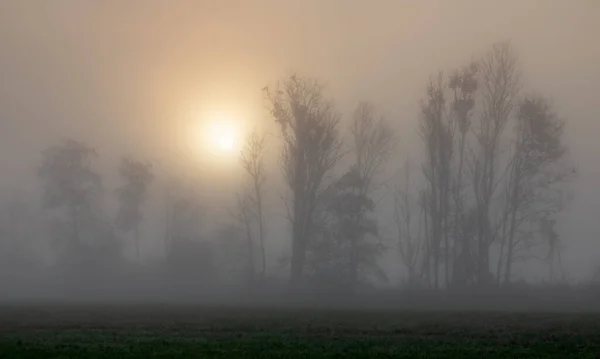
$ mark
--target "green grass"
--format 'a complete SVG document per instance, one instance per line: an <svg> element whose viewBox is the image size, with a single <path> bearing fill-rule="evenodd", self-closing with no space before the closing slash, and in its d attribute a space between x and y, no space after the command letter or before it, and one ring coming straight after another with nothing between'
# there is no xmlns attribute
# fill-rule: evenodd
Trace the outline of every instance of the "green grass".
<svg viewBox="0 0 600 359"><path fill-rule="evenodd" d="M0 309L0 358L300 358L587 358L598 358L600 354L600 314L546 314L427 312L324 310L197 308L193 307L146 306L142 307L93 306L51 307L5 307Z"/></svg>

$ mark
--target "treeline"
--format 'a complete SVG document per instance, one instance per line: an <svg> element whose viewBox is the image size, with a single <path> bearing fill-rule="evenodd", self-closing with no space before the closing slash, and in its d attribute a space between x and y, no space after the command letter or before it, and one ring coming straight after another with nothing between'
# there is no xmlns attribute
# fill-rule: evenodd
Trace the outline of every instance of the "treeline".
<svg viewBox="0 0 600 359"><path fill-rule="evenodd" d="M542 94L523 92L516 55L508 42L493 45L481 58L454 71L432 75L419 106L418 125L422 143L419 167L398 160L407 156L399 152L393 122L380 116L372 103L360 103L345 122L319 80L293 75L263 89L273 119L278 126L281 150L280 172L288 191L282 206L289 219L291 250L286 258L268 258L269 218L265 210L266 187L279 173L266 171L264 160L267 138L263 133L253 132L246 140L239 160L248 182L238 191L236 207L231 209L231 225L225 226L212 239L202 238L198 224L204 205L193 194L193 183L173 180L165 193L165 259L156 265L165 283L180 282L183 289L200 284L214 286L226 280L252 289L268 284L272 277L269 264L279 261L288 271L292 288L309 287L350 294L378 281L386 282L388 273L380 266L382 254L393 252L404 270L404 286L423 289L501 287L515 281L515 265L537 258L543 260L548 270L548 282L565 282L560 261L562 244L555 230L556 217L568 202L566 183L575 175L563 138L565 123ZM98 268L98 273L127 267L121 252L126 236L134 240L138 259L145 202L152 190L156 174L152 163L130 157L123 158L117 170L122 184L115 190L106 190L93 162L99 157L92 147L77 141L66 141L44 151L38 170L44 211L53 215L41 234L51 242L58 266L76 272ZM376 212L383 210L374 195L382 191L385 169L403 167L403 180L385 195L394 197L394 238L383 236ZM11 205L1 228L6 242L17 241L24 232L16 228ZM101 199L112 191L120 203L116 214L107 213Z"/></svg>
<svg viewBox="0 0 600 359"><path fill-rule="evenodd" d="M523 94L515 54L509 43L495 44L482 58L445 76L441 73L432 77L420 106L419 127L424 153L418 188L409 188L411 174L407 166L404 188L397 192L395 206L399 259L406 269L408 285L434 288L498 286L512 282L515 263L529 260L543 248L547 251L545 257L549 270L549 281L559 280L560 242L554 228L557 214L566 206L564 184L576 173L569 163L563 138L564 122L554 112L551 103L539 94ZM331 184L324 181L327 175L334 172L342 154L339 117L317 83L292 76L267 94L272 103L272 115L280 125L284 144L282 168L291 193L289 204L292 226L291 281L296 282L305 277L345 284L352 290L371 275L384 276L377 264L377 258L385 248L378 240L378 225L372 216L374 205L372 194L382 167L392 159L394 136L388 122L376 119L373 107L367 104L358 105L351 122L348 141L353 164Z"/></svg>

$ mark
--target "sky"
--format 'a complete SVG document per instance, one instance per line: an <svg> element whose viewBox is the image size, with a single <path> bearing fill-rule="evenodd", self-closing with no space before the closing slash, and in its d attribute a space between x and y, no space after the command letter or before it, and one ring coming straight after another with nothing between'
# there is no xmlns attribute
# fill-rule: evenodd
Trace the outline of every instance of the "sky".
<svg viewBox="0 0 600 359"><path fill-rule="evenodd" d="M188 142L180 139L188 121L221 113L238 118L246 128L271 126L261 89L293 71L322 80L342 113L349 114L359 100L370 100L391 121L399 135L401 152L396 162L399 168L406 156L416 156L419 144L416 129L419 99L423 96L429 76L439 70L451 70L482 54L495 42L509 40L518 52L526 92L537 91L552 99L559 115L567 120L567 143L580 174L573 184L574 200L559 220L559 228L567 247L564 261L576 272L582 273L600 259L600 227L596 224L600 198L599 98L600 89L600 0L452 0L370 0L241 1L79 0L3 0L0 7L0 188L25 190L36 184L33 172L42 149L64 138L78 138L98 148L105 170L110 172L123 153L139 154L163 163L170 152L188 153ZM231 191L225 170L214 164L201 163L213 167L208 173L224 171L216 188L210 178L206 179L214 206Z"/></svg>

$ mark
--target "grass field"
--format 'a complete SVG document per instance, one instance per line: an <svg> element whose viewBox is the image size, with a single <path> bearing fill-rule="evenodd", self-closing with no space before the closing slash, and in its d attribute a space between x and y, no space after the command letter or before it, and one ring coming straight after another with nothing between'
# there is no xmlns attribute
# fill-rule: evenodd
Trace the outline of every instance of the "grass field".
<svg viewBox="0 0 600 359"><path fill-rule="evenodd" d="M547 314L460 312L433 312L279 309L253 309L180 306L74 306L5 306L0 309L0 358L270 358L580 358L600 358L600 314Z"/></svg>

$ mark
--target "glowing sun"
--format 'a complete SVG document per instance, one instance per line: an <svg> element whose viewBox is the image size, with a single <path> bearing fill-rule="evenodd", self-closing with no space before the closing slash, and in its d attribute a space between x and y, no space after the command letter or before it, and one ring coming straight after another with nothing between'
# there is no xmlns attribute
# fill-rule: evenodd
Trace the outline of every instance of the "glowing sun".
<svg viewBox="0 0 600 359"><path fill-rule="evenodd" d="M236 147L237 143L237 132L235 128L229 124L221 122L215 122L210 126L209 131L210 140L213 146L222 151L229 152L233 151Z"/></svg>
<svg viewBox="0 0 600 359"><path fill-rule="evenodd" d="M241 145L241 131L240 124L237 122L224 117L219 116L219 117L210 118L201 126L197 128L193 137L195 137L194 141L198 141L202 143L202 152L206 153L206 151L218 156L230 156L238 153Z"/></svg>

